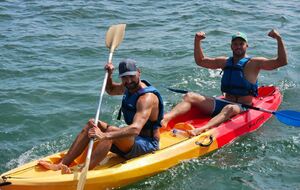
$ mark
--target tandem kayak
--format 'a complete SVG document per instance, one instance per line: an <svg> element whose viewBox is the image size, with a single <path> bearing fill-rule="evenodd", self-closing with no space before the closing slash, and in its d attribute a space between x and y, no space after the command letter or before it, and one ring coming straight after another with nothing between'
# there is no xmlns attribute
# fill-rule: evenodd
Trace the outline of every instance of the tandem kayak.
<svg viewBox="0 0 300 190"><path fill-rule="evenodd" d="M197 136L190 138L183 136L175 135L171 132L174 127L190 127L199 128L209 121L210 117L202 114L197 109L193 108L183 116L175 118L169 122L166 130L161 130L160 150L132 159L126 160L110 152L105 159L93 170L88 171L85 187L86 190L103 189L110 189L124 186L136 182L145 178L166 170L176 165L185 160L196 158L214 151L231 142L241 136L256 130L272 116L272 114L250 109L234 117L215 128L209 130ZM71 165L73 172L72 174L61 174L60 171L53 171L47 170L37 164L37 161L33 161L24 165L2 174L0 180L1 184L0 189L5 190L72 190L76 189L80 174L78 165L83 164L86 153L82 153ZM253 106L271 110L277 110L281 102L282 98L278 88L273 86L259 87L259 95L253 101ZM58 163L66 153L65 151L58 153L41 159L54 163Z"/></svg>

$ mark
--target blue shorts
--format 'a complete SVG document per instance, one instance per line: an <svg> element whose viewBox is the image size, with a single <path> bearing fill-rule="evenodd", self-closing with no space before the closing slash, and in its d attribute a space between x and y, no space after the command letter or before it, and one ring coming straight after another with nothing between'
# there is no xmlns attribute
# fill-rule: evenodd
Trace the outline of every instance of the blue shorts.
<svg viewBox="0 0 300 190"><path fill-rule="evenodd" d="M127 159L130 159L147 153L152 152L159 149L159 141L155 139L147 137L144 137L138 136L135 138L135 142L132 148L129 152L125 153L121 151L118 147L113 144L110 151L119 155Z"/></svg>
<svg viewBox="0 0 300 190"><path fill-rule="evenodd" d="M213 117L220 113L221 111L226 105L231 104L232 103L226 102L225 102L217 98L214 98L215 101L213 102L215 102L214 109L212 113L212 117ZM241 110L241 112L243 112L247 110L247 108L245 108L240 105L239 106Z"/></svg>

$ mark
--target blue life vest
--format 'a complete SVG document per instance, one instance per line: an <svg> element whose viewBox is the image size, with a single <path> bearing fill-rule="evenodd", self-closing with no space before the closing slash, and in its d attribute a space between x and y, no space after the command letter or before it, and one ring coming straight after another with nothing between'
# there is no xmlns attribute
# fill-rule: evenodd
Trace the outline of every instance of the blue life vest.
<svg viewBox="0 0 300 190"><path fill-rule="evenodd" d="M221 91L232 95L245 96L251 95L252 96L256 97L258 94L258 85L257 80L255 84L250 83L245 77L244 74L244 68L247 63L250 59L250 57L246 57L242 59L236 64L233 63L233 57L229 57L226 62L226 66L223 69L223 73L224 71L221 81Z"/></svg>
<svg viewBox="0 0 300 190"><path fill-rule="evenodd" d="M132 94L126 89L126 90L123 96L121 111L122 111L126 124L129 125L133 123L133 120L137 110L136 105L138 98L146 93L153 93L158 97L159 101L159 113L158 118L157 120L153 122L150 120L148 120L142 130L153 130L158 128L161 127L160 123L163 118L164 110L163 101L161 96L157 89L153 87L150 83L144 80L141 81L147 85L146 89L145 87L137 91L136 93ZM120 117L120 112L119 114L119 119Z"/></svg>

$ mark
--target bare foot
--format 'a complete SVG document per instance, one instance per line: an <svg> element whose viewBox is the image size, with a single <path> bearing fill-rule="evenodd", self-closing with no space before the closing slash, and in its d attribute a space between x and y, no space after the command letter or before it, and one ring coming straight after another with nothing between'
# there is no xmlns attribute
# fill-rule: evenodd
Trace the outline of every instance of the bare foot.
<svg viewBox="0 0 300 190"><path fill-rule="evenodd" d="M54 164L49 161L40 160L39 159L38 164L49 170L56 171L61 170L61 173L64 174L68 174L72 173L71 169L67 166L61 163L57 164Z"/></svg>
<svg viewBox="0 0 300 190"><path fill-rule="evenodd" d="M56 171L61 169L61 164L54 164L49 161L40 160L39 159L38 164L49 170L51 170Z"/></svg>
<svg viewBox="0 0 300 190"><path fill-rule="evenodd" d="M160 123L163 129L167 129L168 125L168 121L169 122L165 117L164 119L162 119Z"/></svg>
<svg viewBox="0 0 300 190"><path fill-rule="evenodd" d="M197 129L187 130L187 132L190 136L191 137L199 135L204 132L205 132L209 130L209 128L203 128L205 129L201 128L195 128Z"/></svg>
<svg viewBox="0 0 300 190"><path fill-rule="evenodd" d="M63 164L61 164L61 173L64 174L71 174L72 173L71 169L67 166Z"/></svg>
<svg viewBox="0 0 300 190"><path fill-rule="evenodd" d="M188 130L186 131L190 137L196 136L197 135L196 130L197 129L192 129L194 130Z"/></svg>

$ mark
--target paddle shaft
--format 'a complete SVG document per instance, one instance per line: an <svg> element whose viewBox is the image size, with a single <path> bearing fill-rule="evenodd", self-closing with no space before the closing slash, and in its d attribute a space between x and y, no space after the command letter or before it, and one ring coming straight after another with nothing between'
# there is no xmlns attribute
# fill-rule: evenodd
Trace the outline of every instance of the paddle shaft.
<svg viewBox="0 0 300 190"><path fill-rule="evenodd" d="M110 50L108 61L109 63L112 62L113 53L114 51L118 46L121 42L123 40L126 24L118 24L120 25L115 25L110 27L106 35L106 46L111 49ZM91 138L89 142L88 150L84 168L82 170L77 186L77 190L83 190L85 184L87 173L89 169L92 151L94 142L94 138ZM106 70L103 83L102 88L100 95L98 107L95 118L94 122L97 126L99 119L99 117L101 109L102 100L105 90L107 82L108 76L108 71Z"/></svg>
<svg viewBox="0 0 300 190"><path fill-rule="evenodd" d="M245 108L251 109L264 112L269 113L274 115L276 113L273 111L261 108L255 107L250 105L234 102L229 101L224 99L218 98L218 100L222 101L227 103L240 105ZM175 89L171 88L167 88L168 90L178 93L185 94L189 92L187 90Z"/></svg>
<svg viewBox="0 0 300 190"><path fill-rule="evenodd" d="M99 122L99 118L101 107L102 101L106 86L108 77L108 71L106 70L103 83L102 85L102 89L100 95L98 107L95 117L95 120L94 121L97 126L98 120ZM112 60L113 52L110 52L108 62L111 62Z"/></svg>
<svg viewBox="0 0 300 190"><path fill-rule="evenodd" d="M275 114L275 112L270 110L265 109L256 107L250 105L234 102L233 102L223 99L219 98L215 98L217 99L224 102L232 104L236 104L241 106L245 108L251 109L264 112L272 114Z"/></svg>
<svg viewBox="0 0 300 190"><path fill-rule="evenodd" d="M96 126L99 120L99 116L100 114L102 101L106 86L108 77L108 73L106 70L105 74L104 79L100 96L99 101L98 107L95 117L95 121L94 119ZM94 142L94 140L92 137L89 142L88 150L86 159L85 166L87 169L88 170L90 163L92 151L93 146ZM112 60L113 53L112 51L109 55L109 60L107 61L111 62Z"/></svg>

